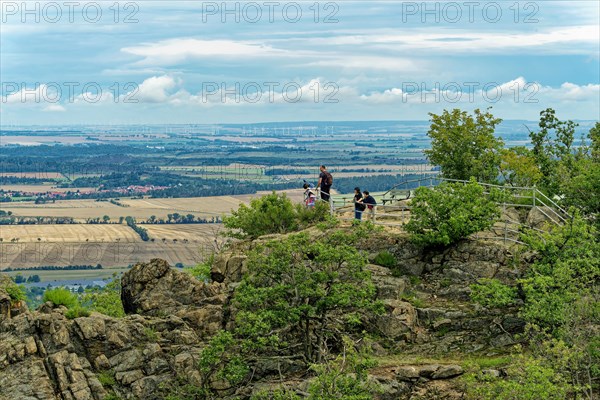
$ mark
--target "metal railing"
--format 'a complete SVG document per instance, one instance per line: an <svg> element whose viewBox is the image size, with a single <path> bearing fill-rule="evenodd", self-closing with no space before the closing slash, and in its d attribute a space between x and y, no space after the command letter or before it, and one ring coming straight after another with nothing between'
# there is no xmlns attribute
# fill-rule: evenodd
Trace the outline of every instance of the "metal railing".
<svg viewBox="0 0 600 400"><path fill-rule="evenodd" d="M398 183L386 191L380 198L382 204L378 204L371 210L367 209L363 211L354 209L354 196L340 196L333 195L329 200L331 215L343 221L352 221L359 218L340 216L347 213L358 213L362 219L371 220L375 225L394 226L401 228L409 221L411 206L404 204L386 204L394 202L398 203L409 198L411 191L421 187L433 187L438 185L442 182L447 182L467 184L471 181L444 178L438 175L436 176L427 176ZM507 212L507 207L535 209L545 216L547 220L556 225L562 225L572 218L570 214L551 199L535 187L502 186L488 183L476 182L484 188L484 193L489 194L493 190L499 190L511 196L503 196L504 200L498 203L502 208L503 220L496 222L490 230L501 230L503 235L483 235L483 231L473 235L476 239L499 240L523 244L518 238L521 232L519 228L523 225L520 221L516 221L509 218ZM399 193L407 193L404 198L397 198ZM539 232L544 232L534 227L529 227Z"/></svg>

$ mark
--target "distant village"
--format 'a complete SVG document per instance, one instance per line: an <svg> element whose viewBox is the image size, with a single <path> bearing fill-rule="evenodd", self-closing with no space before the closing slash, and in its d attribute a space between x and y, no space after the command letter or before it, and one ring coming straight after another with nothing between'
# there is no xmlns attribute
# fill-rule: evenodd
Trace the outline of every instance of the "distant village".
<svg viewBox="0 0 600 400"><path fill-rule="evenodd" d="M98 189L67 191L61 191L51 190L42 192L38 191L8 190L4 190L0 189L0 197L6 201L19 200L19 198L41 198L46 201L50 200L69 199L104 193L109 194L129 196L136 195L143 195L155 191L169 189L169 186L139 185L131 185L126 187L107 189L103 189L102 186Z"/></svg>

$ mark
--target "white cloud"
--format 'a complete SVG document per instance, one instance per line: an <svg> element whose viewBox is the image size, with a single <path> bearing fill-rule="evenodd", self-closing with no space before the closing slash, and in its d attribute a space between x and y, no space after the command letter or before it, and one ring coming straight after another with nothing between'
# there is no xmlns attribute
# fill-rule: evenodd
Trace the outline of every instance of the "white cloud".
<svg viewBox="0 0 600 400"><path fill-rule="evenodd" d="M140 102L147 103L160 103L168 101L171 95L167 92L176 87L177 83L173 77L165 75L163 76L154 76L143 81L138 87L136 92L130 94L131 99L136 99Z"/></svg>
<svg viewBox="0 0 600 400"><path fill-rule="evenodd" d="M85 103L90 104L94 104L110 102L114 100L114 96L112 92L107 89L102 91L101 93L94 93L88 92L82 93L74 97L73 102L76 104L80 104Z"/></svg>
<svg viewBox="0 0 600 400"><path fill-rule="evenodd" d="M596 24L589 25L555 28L537 29L531 32L490 32L470 30L453 30L449 31L426 29L413 29L408 32L399 34L394 31L383 31L375 33L360 35L344 35L329 37L308 38L305 41L314 45L335 46L350 46L354 49L359 49L364 45L371 51L375 49L379 51L386 50L392 52L408 51L429 54L433 51L443 54L461 52L478 53L501 52L511 50L525 50L536 49L546 54L584 54L598 57L597 49L600 42L600 27Z"/></svg>
<svg viewBox="0 0 600 400"><path fill-rule="evenodd" d="M565 82L558 88L553 88L546 86L544 87L540 87L539 92L543 95L547 95L556 100L568 102L577 102L595 100L596 102L600 102L600 84L595 84L579 85L567 82Z"/></svg>
<svg viewBox="0 0 600 400"><path fill-rule="evenodd" d="M360 100L367 103L375 104L406 103L421 103L425 104L442 103L450 104L459 103L483 103L494 104L499 102L510 103L527 103L536 104L542 101L550 101L558 104L568 102L600 102L600 84L579 85L567 82L556 88L544 86L537 82L529 82L522 76L507 82L492 86L486 84L482 87L477 85L473 91L469 91L467 86L462 87L458 84L437 85L433 84L428 85L411 82L400 88L395 87L381 91L375 91L360 95Z"/></svg>
<svg viewBox="0 0 600 400"><path fill-rule="evenodd" d="M20 90L2 97L2 103L15 104L19 103L24 104L40 103L55 99L54 93L51 92L46 84L41 84L34 88L21 87Z"/></svg>
<svg viewBox="0 0 600 400"><path fill-rule="evenodd" d="M66 108L59 104L51 104L44 108L42 111L47 112L63 112L67 111Z"/></svg>
<svg viewBox="0 0 600 400"><path fill-rule="evenodd" d="M177 38L130 47L121 48L121 51L130 54L143 57L143 59L135 64L140 65L173 65L191 59L214 57L246 57L273 56L285 54L286 52L282 50L273 48L263 43L253 42L247 42L228 40L203 40L191 38Z"/></svg>
<svg viewBox="0 0 600 400"><path fill-rule="evenodd" d="M391 103L402 99L402 95L407 96L402 89L398 88L392 88L386 90L382 92L372 92L367 95L364 94L360 96L361 99L367 102L378 104L382 104Z"/></svg>

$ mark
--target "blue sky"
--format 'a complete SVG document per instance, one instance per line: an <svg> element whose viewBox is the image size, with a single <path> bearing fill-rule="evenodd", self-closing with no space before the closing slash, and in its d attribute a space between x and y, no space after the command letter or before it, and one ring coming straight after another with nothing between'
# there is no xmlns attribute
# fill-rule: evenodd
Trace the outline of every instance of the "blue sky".
<svg viewBox="0 0 600 400"><path fill-rule="evenodd" d="M552 106L563 119L600 119L600 7L598 1L512 1L436 2L368 1L308 2L94 1L80 1L72 10L63 2L28 2L25 10L22 2L2 0L0 35L1 124L84 124L219 123L318 120L427 120L428 113L450 108L474 109L492 106L494 114L504 119L537 119L540 110Z"/></svg>

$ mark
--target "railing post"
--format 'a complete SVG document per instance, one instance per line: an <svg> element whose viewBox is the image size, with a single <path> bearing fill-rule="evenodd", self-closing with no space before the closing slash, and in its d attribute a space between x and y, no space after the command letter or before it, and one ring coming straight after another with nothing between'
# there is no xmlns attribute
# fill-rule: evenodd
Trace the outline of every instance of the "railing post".
<svg viewBox="0 0 600 400"><path fill-rule="evenodd" d="M536 206L536 192L537 190L535 184L533 187L533 208L537 207Z"/></svg>
<svg viewBox="0 0 600 400"><path fill-rule="evenodd" d="M503 189L504 193L503 194L503 210L505 223L504 226L504 244L506 244L507 236L507 230L508 218L506 214L506 193L505 189Z"/></svg>

